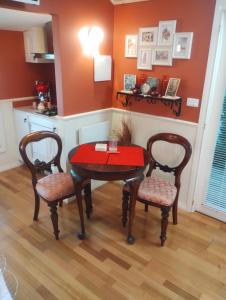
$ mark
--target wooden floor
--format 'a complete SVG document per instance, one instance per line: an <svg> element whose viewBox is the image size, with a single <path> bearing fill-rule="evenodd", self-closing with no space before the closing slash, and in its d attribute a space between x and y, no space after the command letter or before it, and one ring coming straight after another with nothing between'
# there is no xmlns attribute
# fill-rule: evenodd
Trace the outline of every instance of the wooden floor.
<svg viewBox="0 0 226 300"><path fill-rule="evenodd" d="M137 205L134 230L137 242L133 245L126 244L126 230L121 225L121 195L120 186L114 183L109 183L99 188L93 193L94 211L91 220L86 222L88 237L85 241L78 240L75 234L79 227L79 221L76 203L65 204L59 211L60 241L54 241L47 206L42 202L40 213L39 222L32 222L33 210L33 193L31 187L30 176L25 168L21 167L9 171L0 173L0 254L4 254L7 259L7 268L17 276L19 283L17 298L22 300L57 299L65 300L70 299L166 299L226 299L226 225L201 214L179 211L179 224L175 226L170 219L168 231L168 239L164 248L160 248L160 211L154 207L150 212L145 213L141 204Z"/></svg>

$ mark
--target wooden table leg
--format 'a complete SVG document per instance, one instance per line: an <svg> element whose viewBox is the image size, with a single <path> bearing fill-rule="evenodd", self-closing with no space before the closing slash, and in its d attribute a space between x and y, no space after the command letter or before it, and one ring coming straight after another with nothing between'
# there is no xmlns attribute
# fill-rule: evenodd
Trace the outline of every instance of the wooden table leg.
<svg viewBox="0 0 226 300"><path fill-rule="evenodd" d="M73 180L75 189L75 193L77 200L78 209L80 218L81 230L77 235L79 239L84 240L86 237L85 229L84 218L83 210L82 197L82 183L84 182L84 178L82 181L81 177L79 182L77 179L77 175L73 170L72 168L71 173Z"/></svg>
<svg viewBox="0 0 226 300"><path fill-rule="evenodd" d="M135 209L136 203L137 194L139 186L141 180L142 179L138 178L136 179L135 179L129 183L130 185L130 192L131 196L130 199L129 219L128 232L127 241L129 244L133 244L135 242L135 238L132 234L132 230L135 213Z"/></svg>

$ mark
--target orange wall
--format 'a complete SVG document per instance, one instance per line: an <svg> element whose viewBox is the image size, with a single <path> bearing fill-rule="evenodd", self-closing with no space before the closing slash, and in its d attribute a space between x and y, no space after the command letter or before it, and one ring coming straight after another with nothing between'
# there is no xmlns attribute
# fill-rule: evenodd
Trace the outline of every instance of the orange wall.
<svg viewBox="0 0 226 300"><path fill-rule="evenodd" d="M89 111L110 107L112 106L112 81L106 82L94 83L93 78L93 63L92 59L83 56L78 39L78 32L81 27L87 25L97 25L103 28L105 35L101 48L101 54L112 55L113 43L113 24L114 10L113 6L109 0L76 0L42 0L40 6L19 4L15 2L10 2L2 0L0 6L44 13L49 13L53 15L53 36L56 59L55 65L58 111L60 115L67 115Z"/></svg>
<svg viewBox="0 0 226 300"><path fill-rule="evenodd" d="M193 97L201 99L206 68L214 9L215 0L191 0L187 1L175 0L153 0L132 4L113 6L109 0L75 0L55 0L53 5L53 0L42 0L40 6L22 4L1 0L0 6L44 13L50 13L53 17L54 50L56 55L55 68L58 110L60 115L67 115L100 109L112 106L112 81L93 83L93 61L82 54L77 35L80 28L85 25L98 25L103 28L105 35L101 48L101 54L113 54L114 62L114 73L113 106L121 107L120 102L115 100L116 91L123 88L123 73L139 74L145 71L138 71L136 67L136 59L124 57L124 43L126 34L133 34L138 32L139 27L152 26L158 26L159 20L177 20L177 32L194 32L192 55L190 60L173 60L173 67L154 66L152 71L145 72L150 76L161 77L165 75L181 78L181 84L178 92L183 98L183 103L181 119L196 122L199 116L199 108L186 107L186 97ZM131 110L169 117L175 117L168 108L160 104L156 105L138 102L133 102ZM16 81L11 87L14 94L14 89L19 89ZM26 83L25 89L31 88ZM6 83L10 86L10 79Z"/></svg>
<svg viewBox="0 0 226 300"><path fill-rule="evenodd" d="M206 68L210 39L215 4L215 0L191 0L187 1L183 0L151 0L151 1L115 6L114 29L114 82L113 105L116 107L121 107L120 102L115 99L116 91L123 89L123 74L135 74L139 76L142 72L154 77L162 78L163 75L169 75L169 77L174 77L181 78L180 86L177 94L183 97L182 113L180 119L186 120L194 122L198 122L199 112L199 108L195 108L186 106L186 101L187 97L192 97L201 99L202 95ZM137 58L124 58L125 34L137 34L139 27L157 27L160 20L177 20L176 32L194 32L191 60L173 59L173 67L165 66L153 66L152 71L137 70L136 64ZM175 117L170 110L170 109L162 104L150 104L133 101L129 109L135 111L142 112L169 117Z"/></svg>
<svg viewBox="0 0 226 300"><path fill-rule="evenodd" d="M23 35L21 32L0 30L0 95L0 99L26 97L30 96L35 95L34 90L34 84L35 80L40 79L46 80L52 78L51 71L46 69L53 68L43 64L34 64L26 63L25 60L24 48Z"/></svg>

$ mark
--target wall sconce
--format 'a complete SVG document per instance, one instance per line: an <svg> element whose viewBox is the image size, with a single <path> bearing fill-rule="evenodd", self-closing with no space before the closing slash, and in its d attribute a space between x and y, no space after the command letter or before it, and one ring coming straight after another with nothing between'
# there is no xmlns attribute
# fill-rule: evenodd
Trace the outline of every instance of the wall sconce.
<svg viewBox="0 0 226 300"><path fill-rule="evenodd" d="M79 38L82 46L83 52L85 55L94 57L95 56L99 55L99 46L100 44L103 40L103 35L104 37L103 31L100 27L96 26L89 27L87 26L82 28L81 28L79 32Z"/></svg>

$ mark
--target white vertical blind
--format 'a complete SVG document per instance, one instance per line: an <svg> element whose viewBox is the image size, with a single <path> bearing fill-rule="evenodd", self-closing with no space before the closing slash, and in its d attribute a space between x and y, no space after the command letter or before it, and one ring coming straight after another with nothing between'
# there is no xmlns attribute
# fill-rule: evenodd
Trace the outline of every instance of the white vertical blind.
<svg viewBox="0 0 226 300"><path fill-rule="evenodd" d="M226 213L226 92L225 94L222 111L220 121L218 127L217 138L213 161L212 165L211 174L209 179L208 190L206 196L204 200L204 205Z"/></svg>

